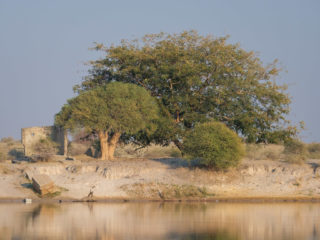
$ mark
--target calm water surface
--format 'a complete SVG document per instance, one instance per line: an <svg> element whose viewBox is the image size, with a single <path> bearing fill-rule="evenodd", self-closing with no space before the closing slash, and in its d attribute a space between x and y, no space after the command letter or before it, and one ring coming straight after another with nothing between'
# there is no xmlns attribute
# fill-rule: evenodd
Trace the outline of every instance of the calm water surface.
<svg viewBox="0 0 320 240"><path fill-rule="evenodd" d="M34 204L2 204L0 206L0 239L78 239L103 239L107 240L124 239L183 239L246 240L262 240L266 239L279 240L309 240L320 239L320 203L276 203L264 204L242 203L90 203Z"/></svg>

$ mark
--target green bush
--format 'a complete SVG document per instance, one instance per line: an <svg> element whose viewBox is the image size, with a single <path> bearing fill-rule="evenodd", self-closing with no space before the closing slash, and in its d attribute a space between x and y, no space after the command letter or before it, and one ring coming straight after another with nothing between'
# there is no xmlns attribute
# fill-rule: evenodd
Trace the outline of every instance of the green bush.
<svg viewBox="0 0 320 240"><path fill-rule="evenodd" d="M219 169L225 169L232 166L236 166L244 155L245 151L241 140L236 133L229 129L225 124L217 122L209 122L207 123L199 124L188 134L184 140L183 145L183 151L187 157L199 160L200 164L210 168L213 167Z"/></svg>

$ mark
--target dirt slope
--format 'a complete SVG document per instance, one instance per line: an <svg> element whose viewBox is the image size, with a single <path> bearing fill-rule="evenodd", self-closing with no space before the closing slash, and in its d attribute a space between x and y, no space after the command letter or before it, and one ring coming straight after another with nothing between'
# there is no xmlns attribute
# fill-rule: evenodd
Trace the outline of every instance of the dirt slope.
<svg viewBox="0 0 320 240"><path fill-rule="evenodd" d="M24 163L18 164L0 163L0 180L1 184L0 199L13 198L39 198L30 188L30 181L25 177L27 173L31 178L33 174L46 174L62 189L60 195L53 198L60 199L86 199L91 189L93 193L93 197L97 199L194 199L231 198L267 198L280 197L284 198L301 197L320 197L320 160L313 160L301 165L295 165L277 161L263 160L246 160L236 169L232 169L225 172L218 172L197 168L190 167L188 163L179 159L170 158L166 159L120 159L110 162L91 160L86 159L73 161L60 160L48 163Z"/></svg>

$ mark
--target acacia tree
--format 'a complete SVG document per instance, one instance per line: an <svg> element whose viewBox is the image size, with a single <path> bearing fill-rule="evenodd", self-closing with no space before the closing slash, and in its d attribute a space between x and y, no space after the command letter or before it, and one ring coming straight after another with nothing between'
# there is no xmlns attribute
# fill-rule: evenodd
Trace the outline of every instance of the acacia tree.
<svg viewBox="0 0 320 240"><path fill-rule="evenodd" d="M90 131L97 132L100 140L101 155L101 159L106 160L110 160L114 159L114 151L122 133L133 134L143 129L151 129L154 127L153 122L158 118L158 105L154 98L143 88L133 84L113 82L81 93L74 98L68 101L71 111L67 123L74 126L75 124Z"/></svg>
<svg viewBox="0 0 320 240"><path fill-rule="evenodd" d="M79 92L86 91L100 85L114 81L132 83L143 87L159 100L164 107L166 115L170 117L176 126L175 131L179 129L180 133L194 127L196 123L211 120L221 121L234 130L248 142L272 142L290 137L296 134L296 128L292 127L288 128L283 127L289 123L286 117L289 111L290 98L285 92L286 86L277 85L273 79L278 76L279 69L276 65L276 61L268 65L264 65L254 52L245 51L237 44L227 44L227 37L215 38L208 36L204 37L199 35L194 31L171 35L162 33L144 36L141 40L123 41L117 46L106 47L101 44L96 44L96 50L102 51L105 55L102 59L91 62L91 68L88 75L80 85L75 86L75 91ZM162 136L156 135L159 139L171 138L178 145L181 138L178 134L163 132Z"/></svg>

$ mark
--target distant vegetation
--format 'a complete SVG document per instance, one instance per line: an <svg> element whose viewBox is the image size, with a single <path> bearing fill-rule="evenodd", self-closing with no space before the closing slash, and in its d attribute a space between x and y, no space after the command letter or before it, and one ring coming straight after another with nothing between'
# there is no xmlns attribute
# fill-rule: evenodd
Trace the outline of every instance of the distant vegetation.
<svg viewBox="0 0 320 240"><path fill-rule="evenodd" d="M187 31L179 34L167 34L163 33L147 35L140 39L131 41L123 40L120 45L105 46L97 43L95 49L103 52L104 57L91 62L89 73L81 84L73 87L78 96L69 100L55 117L55 124L70 132L76 129L85 129L89 135L94 135L99 139L98 150L102 159L113 159L115 148L118 142L127 144L131 143L144 147L154 144L166 146L173 142L180 151L194 158L202 159L201 163L209 167L225 168L236 164L243 155L240 141L236 134L246 143L277 143L286 144L286 151L291 151L289 145L294 144L298 131L298 127L292 126L285 116L289 113L290 99L286 92L286 86L277 85L274 80L279 72L276 61L265 66L255 53L245 51L237 44L229 44L226 37L216 38L200 35L194 31ZM212 121L221 123L215 123L219 131L213 130ZM292 156L301 156L305 153L292 153Z"/></svg>
<svg viewBox="0 0 320 240"><path fill-rule="evenodd" d="M238 164L244 155L244 143L246 147L246 157L250 159L267 159L299 163L309 158L320 158L320 143L305 144L297 139L299 128L290 124L286 117L289 112L290 99L286 92L286 86L277 85L274 80L279 72L276 61L267 65L263 64L255 53L245 51L237 44L228 44L226 37L216 38L209 36L200 36L196 31L187 31L179 34L167 34L163 33L147 35L141 39L130 41L124 40L120 44L107 47L101 44L96 44L95 49L103 53L105 57L91 62L89 72L80 85L74 87L76 96L68 101L55 116L55 125L65 130L65 144L67 140L67 133L78 134L64 151L72 155L85 154L111 161L115 156L180 157L192 158L201 165L209 168L224 169ZM23 157L22 145L11 138L3 138L0 142L0 160L19 158ZM34 147L40 161L48 161L57 151L57 146L49 139L42 139Z"/></svg>
<svg viewBox="0 0 320 240"><path fill-rule="evenodd" d="M320 143L313 143L307 144L300 142L298 143L304 145L297 148L303 150L298 152L296 148L292 148L293 144L289 143L290 147L282 144L245 144L245 157L251 160L265 160L282 161L296 164L300 164L304 162L308 159L320 159ZM117 146L115 153L115 157L128 158L181 158L181 152L173 143L168 146L163 146L152 144L148 147L142 148L132 143L127 144L122 143ZM0 161L11 160L15 159L20 160L25 159L23 152L23 146L20 141L15 140L10 137L8 138L4 138L0 140ZM45 150L47 145L46 141L40 140L39 147L42 150L32 157L32 161L50 161L58 151L54 142L53 146L49 147L49 151ZM71 141L70 154L71 156L86 155L92 156L88 150L91 149L89 142L83 142ZM192 166L194 166L197 162L201 164L200 161L192 161ZM199 154L196 158L199 160ZM51 151L52 147L54 147L53 151Z"/></svg>
<svg viewBox="0 0 320 240"><path fill-rule="evenodd" d="M8 160L19 159L23 157L24 156L24 152L23 147L20 141L16 141L14 138L10 137L5 137L0 140L0 161Z"/></svg>
<svg viewBox="0 0 320 240"><path fill-rule="evenodd" d="M257 142L278 143L293 136L298 132L294 126L282 127L287 122L286 115L289 111L290 98L285 92L286 87L278 85L273 80L279 74L279 69L276 65L276 61L268 65L263 65L255 53L245 51L236 44L228 44L226 37L216 38L209 36L200 36L194 31L171 35L162 33L147 35L140 39L132 41L123 40L119 46L106 47L101 44L96 44L96 49L105 54L104 58L91 62L91 68L89 74L81 84L75 87L76 92L80 93L113 81L131 83L143 87L159 100L164 114L172 123L174 127L166 130L159 125L159 133L134 136L135 140L145 143L152 141L162 144L170 140L180 147L180 141L187 129L193 128L196 123L214 120L222 122L242 136L246 142L253 143Z"/></svg>

